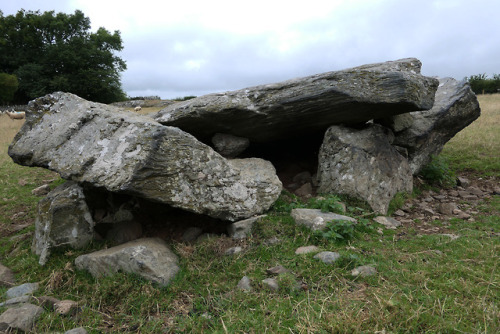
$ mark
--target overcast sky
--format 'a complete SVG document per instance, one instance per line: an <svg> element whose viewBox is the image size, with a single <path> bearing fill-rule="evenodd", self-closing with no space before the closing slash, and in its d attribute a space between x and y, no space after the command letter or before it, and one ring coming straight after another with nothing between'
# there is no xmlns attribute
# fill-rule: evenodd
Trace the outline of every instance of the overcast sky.
<svg viewBox="0 0 500 334"><path fill-rule="evenodd" d="M120 30L125 50L117 54L127 62L128 69L122 73L123 88L129 96L158 95L164 99L232 90L371 63L413 57L420 59L423 63L422 74L432 76L463 78L474 74L485 73L490 76L500 72L500 42L498 20L500 0L301 0L253 0L249 1L225 0L126 1L106 0L46 0L40 1L18 0L0 0L0 8L6 17L22 9L73 13L77 8L90 18L93 32L102 26L110 31Z"/></svg>

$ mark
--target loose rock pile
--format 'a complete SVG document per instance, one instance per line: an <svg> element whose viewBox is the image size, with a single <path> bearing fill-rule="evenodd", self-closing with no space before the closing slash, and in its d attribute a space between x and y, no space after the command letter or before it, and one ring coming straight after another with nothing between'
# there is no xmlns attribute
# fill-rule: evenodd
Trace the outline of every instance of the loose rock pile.
<svg viewBox="0 0 500 334"><path fill-rule="evenodd" d="M201 233L219 229L237 238L245 236L255 217L266 212L278 198L283 187L305 197L320 193L346 194L365 200L375 212L385 215L390 201L397 192L412 190L413 177L447 141L480 115L479 103L467 83L448 78L440 79L421 76L419 60L412 58L369 65L220 94L212 94L168 105L155 115L140 115L112 106L86 101L72 94L58 92L30 101L26 122L9 147L9 155L20 165L44 167L57 172L69 182L52 191L39 205L33 251L40 256L40 264L44 264L52 248L67 245L78 249L94 238L105 238L121 245L101 252L117 252L104 256L100 253L84 255L77 260L77 265L97 276L118 270L133 271L165 286L177 270L176 258L161 239L147 239L148 226L158 224L172 226L171 233L194 240ZM324 217L308 222L314 229L324 225ZM132 257L127 266L115 267L123 256ZM161 254L169 254L167 263L158 265ZM160 273L143 268L161 268L169 268ZM145 266L145 257L151 258L154 264Z"/></svg>

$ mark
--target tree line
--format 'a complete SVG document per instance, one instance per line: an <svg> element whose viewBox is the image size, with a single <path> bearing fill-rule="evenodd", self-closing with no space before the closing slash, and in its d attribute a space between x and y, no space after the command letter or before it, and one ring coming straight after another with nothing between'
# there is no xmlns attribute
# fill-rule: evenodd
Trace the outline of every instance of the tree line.
<svg viewBox="0 0 500 334"><path fill-rule="evenodd" d="M494 74L492 78L488 78L486 74L479 74L475 75L466 78L470 85L472 90L477 94L485 94L500 93L500 74Z"/></svg>
<svg viewBox="0 0 500 334"><path fill-rule="evenodd" d="M126 100L126 95L122 89L120 75L126 68L126 62L114 54L123 49L122 40L119 31L110 32L101 27L95 32L91 32L90 20L79 9L72 14L21 10L15 15L4 16L0 10L0 104L16 103L21 104L33 99L55 91L70 92L88 100L105 103Z"/></svg>

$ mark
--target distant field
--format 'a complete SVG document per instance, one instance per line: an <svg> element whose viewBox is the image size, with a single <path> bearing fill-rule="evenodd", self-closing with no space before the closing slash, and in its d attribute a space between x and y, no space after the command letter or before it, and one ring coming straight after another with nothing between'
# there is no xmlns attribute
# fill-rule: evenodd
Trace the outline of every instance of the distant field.
<svg viewBox="0 0 500 334"><path fill-rule="evenodd" d="M491 175L500 176L500 94L493 94L489 95L479 95L478 98L481 109L481 116L474 122L449 141L442 151L442 155L448 158L454 167L461 170L473 170L481 172L485 172Z"/></svg>

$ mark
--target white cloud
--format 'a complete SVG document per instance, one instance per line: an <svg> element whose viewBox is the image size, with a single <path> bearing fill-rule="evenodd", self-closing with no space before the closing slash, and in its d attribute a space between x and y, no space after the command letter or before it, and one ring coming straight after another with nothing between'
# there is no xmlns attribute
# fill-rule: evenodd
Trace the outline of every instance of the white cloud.
<svg viewBox="0 0 500 334"><path fill-rule="evenodd" d="M418 2L406 0L310 0L306 2L257 0L246 2L223 0L201 1L163 1L143 0L138 3L118 1L87 0L55 1L48 0L43 2L19 0L2 7L4 14L14 14L14 8L38 9L32 6L41 5L40 9L71 12L79 8L91 19L94 30L101 26L111 31L120 30L124 43L124 50L119 55L127 62L128 68L121 78L128 95L158 95L167 98L235 89L364 64L408 57L418 57L423 63L423 73L427 75L450 76L460 79L471 74L484 73L491 74L500 72L500 45L492 36L497 29L493 13L500 12L500 0L479 0L473 3L465 0L423 0Z"/></svg>

